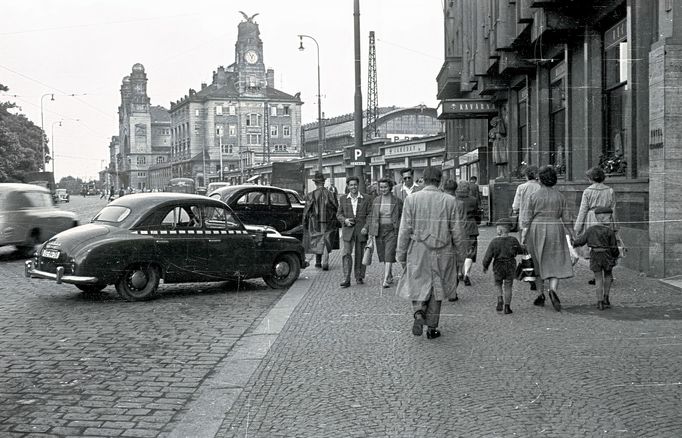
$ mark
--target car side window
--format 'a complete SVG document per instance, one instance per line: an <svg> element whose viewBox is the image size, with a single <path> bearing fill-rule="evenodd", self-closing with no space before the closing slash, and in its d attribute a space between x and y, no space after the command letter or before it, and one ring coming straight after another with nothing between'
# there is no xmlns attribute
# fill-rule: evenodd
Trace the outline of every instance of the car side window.
<svg viewBox="0 0 682 438"><path fill-rule="evenodd" d="M291 204L298 204L299 202L295 195L291 194L292 193L287 193L287 195Z"/></svg>
<svg viewBox="0 0 682 438"><path fill-rule="evenodd" d="M261 205L265 204L265 193L261 191L251 191L240 196L237 201L237 205Z"/></svg>
<svg viewBox="0 0 682 438"><path fill-rule="evenodd" d="M36 192L26 192L23 194L25 201L21 203L26 207L43 208L53 206L52 202L51 197L48 193Z"/></svg>
<svg viewBox="0 0 682 438"><path fill-rule="evenodd" d="M207 207L204 213L206 229L241 229L237 221L229 210L221 207Z"/></svg>
<svg viewBox="0 0 682 438"><path fill-rule="evenodd" d="M202 228L203 221L202 218L201 209L197 206L177 206L179 207L174 207L169 211L161 222L162 228L168 228L172 229L181 228Z"/></svg>
<svg viewBox="0 0 682 438"><path fill-rule="evenodd" d="M269 195L270 201L270 205L277 206L284 206L288 207L289 206L289 202L286 194L281 192L273 191L271 191Z"/></svg>

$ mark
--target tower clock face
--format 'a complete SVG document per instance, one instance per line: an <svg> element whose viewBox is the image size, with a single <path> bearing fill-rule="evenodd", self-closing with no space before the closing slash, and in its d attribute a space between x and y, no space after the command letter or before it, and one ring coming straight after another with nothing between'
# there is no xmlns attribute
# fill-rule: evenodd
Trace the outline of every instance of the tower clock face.
<svg viewBox="0 0 682 438"><path fill-rule="evenodd" d="M249 50L244 54L244 58L247 63L251 64L255 64L258 60L258 54L253 50Z"/></svg>

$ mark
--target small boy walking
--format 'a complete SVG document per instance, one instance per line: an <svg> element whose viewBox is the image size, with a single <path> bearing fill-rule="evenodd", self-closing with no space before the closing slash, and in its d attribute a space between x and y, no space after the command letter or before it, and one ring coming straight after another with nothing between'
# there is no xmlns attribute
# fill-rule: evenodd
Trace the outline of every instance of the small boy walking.
<svg viewBox="0 0 682 438"><path fill-rule="evenodd" d="M486 273L492 261L493 264L493 271L495 284L497 288L497 311L504 311L504 315L513 313L510 307L512 296L512 289L516 268L516 256L524 253L524 248L515 237L509 235L512 225L511 219L503 218L496 222L497 237L490 242L482 263L484 273ZM503 287L504 289L504 299L503 296Z"/></svg>
<svg viewBox="0 0 682 438"><path fill-rule="evenodd" d="M597 207L594 211L596 218L600 223L590 227L573 241L573 247L582 246L586 244L590 249L590 268L595 274L596 286L597 306L601 311L610 306L609 294L613 279L612 270L615 265L620 254L617 238L615 232L611 226L611 216L613 212L610 207Z"/></svg>

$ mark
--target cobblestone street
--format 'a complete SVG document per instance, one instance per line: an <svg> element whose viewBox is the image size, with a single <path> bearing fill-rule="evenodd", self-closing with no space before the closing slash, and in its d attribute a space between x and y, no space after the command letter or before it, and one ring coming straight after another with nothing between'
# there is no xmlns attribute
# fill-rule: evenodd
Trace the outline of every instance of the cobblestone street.
<svg viewBox="0 0 682 438"><path fill-rule="evenodd" d="M577 276L559 285L564 311L534 307L528 285L515 283L512 316L496 312L492 276L483 276L479 263L474 265L471 287L459 287L459 302L443 304L440 339L432 340L411 335L411 306L394 296L395 288L381 289L380 266L375 259L364 284L342 289L339 252L334 252L330 272L308 268L285 295L260 283L163 286L156 300L132 304L119 299L112 286L99 296L87 296L71 286L24 279L22 261L6 255L0 264L3 281L0 287L0 436L105 436L338 437L563 436L676 437L682 434L681 404L682 300L680 292L625 268L616 267L611 310L598 311L585 263L577 266ZM494 228L485 226L480 237L479 259L493 235ZM78 206L74 200L69 209L96 209L89 198Z"/></svg>

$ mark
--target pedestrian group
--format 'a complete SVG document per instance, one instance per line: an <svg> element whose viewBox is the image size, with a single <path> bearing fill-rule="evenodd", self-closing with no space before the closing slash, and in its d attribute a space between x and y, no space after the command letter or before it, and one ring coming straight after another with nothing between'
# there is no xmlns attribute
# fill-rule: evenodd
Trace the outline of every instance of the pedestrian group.
<svg viewBox="0 0 682 438"><path fill-rule="evenodd" d="M428 340L442 335L438 329L442 300L458 301L457 288L461 281L466 286L472 285L470 274L478 252L478 227L481 222L481 196L475 176L468 181L442 181L442 172L436 167L426 167L418 185L411 168L401 169L402 182L396 185L390 178L384 178L371 185L372 194L359 192L359 177L351 176L346 179L345 193L339 193L332 183L326 189L324 175L318 171L313 178L317 188L307 195L303 221L305 252L316 254L316 268L329 270L329 252L339 248L339 233L341 238L343 276L340 287L350 287L352 273L357 284L364 284L367 259L365 251L375 251L384 268L382 287L389 288L394 284L393 264L398 262L403 269L396 287L396 295L411 302L413 313L412 334L422 336L425 327ZM555 311L562 311L558 290L560 280L572 277L578 256L588 260L595 277L588 282L596 286L597 306L600 311L610 307L610 292L613 279L612 270L624 248L616 228L614 191L603 183L606 174L598 167L590 169L585 175L592 184L584 191L575 224L564 195L555 188L557 173L553 166L526 166L525 173L527 181L517 187L510 217L502 217L496 224L497 237L490 242L482 261L483 273L487 272L491 264L497 300L496 310L505 314L513 313L511 307L513 281L518 278L530 283L531 290L538 291L533 305L544 306L547 294ZM510 234L516 229L518 238ZM519 255L523 263L517 265Z"/></svg>

